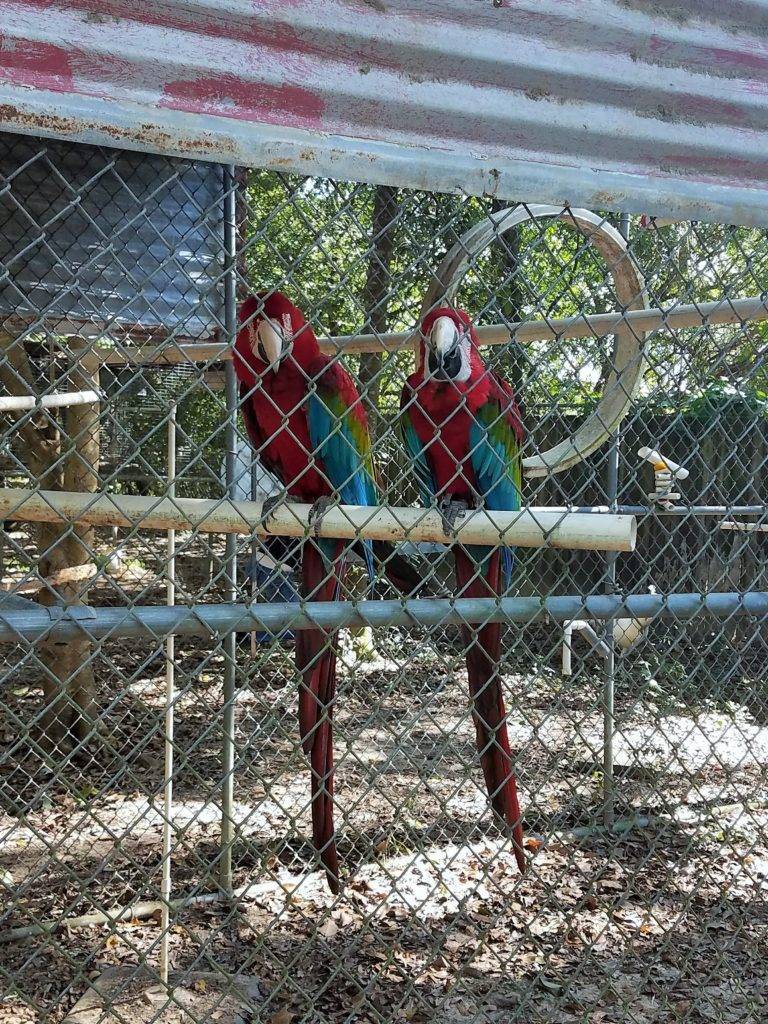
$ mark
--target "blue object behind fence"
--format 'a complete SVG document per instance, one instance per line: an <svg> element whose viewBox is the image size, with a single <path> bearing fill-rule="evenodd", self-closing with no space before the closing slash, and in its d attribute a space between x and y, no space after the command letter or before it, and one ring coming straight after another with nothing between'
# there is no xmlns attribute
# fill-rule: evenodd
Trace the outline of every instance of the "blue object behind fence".
<svg viewBox="0 0 768 1024"><path fill-rule="evenodd" d="M246 580L249 581L258 601L273 602L300 603L300 596L290 575L281 568L263 564L254 554L246 571ZM256 643L272 643L276 637L272 634L264 632L255 633ZM293 640L293 633L289 629L277 635L277 639L284 642Z"/></svg>

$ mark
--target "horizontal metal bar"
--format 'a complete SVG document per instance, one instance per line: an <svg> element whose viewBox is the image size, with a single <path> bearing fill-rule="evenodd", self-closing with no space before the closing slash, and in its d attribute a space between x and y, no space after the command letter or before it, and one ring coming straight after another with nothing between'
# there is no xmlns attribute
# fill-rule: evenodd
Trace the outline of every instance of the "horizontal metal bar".
<svg viewBox="0 0 768 1024"><path fill-rule="evenodd" d="M60 408L86 404L93 404L101 401L98 393L91 390L84 391L66 392L41 396L32 395L24 396L0 396L0 412L19 411L29 410L37 408Z"/></svg>
<svg viewBox="0 0 768 1024"><path fill-rule="evenodd" d="M338 505L329 508L320 521L310 522L312 505L288 501L269 509L265 520L264 503L221 499L157 498L80 492L0 488L0 521L72 522L165 531L169 529L229 534L303 537L311 530L318 536L348 540L365 539L446 542L444 521L437 510L411 507ZM637 525L633 516L605 514L597 524L594 516L532 507L513 512L471 510L457 518L453 537L462 543L591 550L634 551Z"/></svg>
<svg viewBox="0 0 768 1024"><path fill-rule="evenodd" d="M634 327L639 333L660 328L680 329L712 324L727 324L768 320L768 305L761 296L752 296L735 300L723 299L695 304L679 304L674 306L538 320L514 321L509 323L480 326L476 329L482 345L500 345L508 343L512 337L519 343L565 338L606 337L622 325ZM231 347L223 343L175 344L124 346L104 352L103 361L108 365L121 365L127 363L151 363L172 365L187 362L212 362L231 358ZM348 353L386 352L417 347L419 340L418 332L393 332L389 333L330 337L320 339L321 350L327 354Z"/></svg>
<svg viewBox="0 0 768 1024"><path fill-rule="evenodd" d="M682 505L666 506L661 504L655 505L636 505L627 504L616 506L616 514L627 514L637 516L674 516L682 517L687 515L708 516L752 515L768 515L768 505L735 505L731 506L701 505L694 505L686 506ZM543 506L553 512L566 510L582 514L604 515L612 512L608 505L596 506Z"/></svg>
<svg viewBox="0 0 768 1024"><path fill-rule="evenodd" d="M690 593L663 595L640 594L623 597L614 595L537 597L458 599L417 599L401 601L309 602L304 605L285 603L228 604L183 606L136 606L132 608L95 608L84 606L3 611L0 603L0 643L45 638L64 642L85 634L94 639L150 636L158 639L169 634L223 636L229 632L263 631L277 635L289 628L293 630L398 627L434 628L448 624L497 621L525 624L536 622L567 622L577 619L608 621L618 618L652 619L657 617L688 620L705 613L719 620L745 614L760 618L768 617L768 592L727 593L702 594Z"/></svg>
<svg viewBox="0 0 768 1024"><path fill-rule="evenodd" d="M624 514L661 516L684 517L689 515L698 516L756 515L768 515L768 505L719 506L699 505L681 506L677 505L668 507L660 504L651 506L627 505L618 507L617 511Z"/></svg>

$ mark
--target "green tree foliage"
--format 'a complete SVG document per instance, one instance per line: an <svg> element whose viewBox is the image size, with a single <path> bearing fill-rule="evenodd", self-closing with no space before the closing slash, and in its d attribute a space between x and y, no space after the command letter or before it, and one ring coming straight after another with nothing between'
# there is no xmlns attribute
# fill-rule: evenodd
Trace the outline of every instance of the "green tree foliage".
<svg viewBox="0 0 768 1024"><path fill-rule="evenodd" d="M249 281L255 286L283 286L312 314L317 329L325 334L349 334L364 331L366 318L363 295L369 263L376 187L255 171L248 178L248 239L245 259ZM492 246L470 269L458 298L480 323L606 312L620 307L601 255L578 232L561 223L540 220L519 227ZM681 223L632 232L632 252L645 278L650 305L669 305L759 294L766 285L768 250L762 230L717 225ZM492 200L400 190L392 221L396 239L390 262L389 330L413 329L431 271L466 229L500 205ZM765 325L694 328L683 333L685 357L681 357L680 332L657 331L649 341L650 368L645 396L677 405L702 389L703 382L749 386L764 391L763 371L752 373L766 341ZM592 405L601 376L600 365L610 348L605 339L564 339L493 354L503 370L530 391L528 401L535 406L555 401L574 410ZM386 407L396 400L398 381L412 363L411 354L385 358L380 399Z"/></svg>
<svg viewBox="0 0 768 1024"><path fill-rule="evenodd" d="M256 170L248 172L243 207L240 268L242 290L281 288L304 309L320 336L414 329L431 273L465 230L487 214L506 205L489 199L390 189L386 193L374 186ZM560 222L540 220L527 223L506 234L475 261L462 284L458 299L480 324L563 317L619 309L611 278L599 253L579 232ZM645 278L649 305L667 306L760 294L768 282L768 246L762 230L715 225L680 223L643 231L634 220L631 235L632 254ZM648 340L649 368L640 400L655 408L676 411L717 407L716 396L749 395L762 408L768 389L763 361L768 340L766 324L697 327L683 331L656 330ZM563 339L491 349L486 357L516 384L533 419L553 413L581 416L596 401L611 338ZM179 416L195 465L208 480L197 489L212 488L223 458L223 396L195 387L182 401ZM384 418L395 414L403 380L413 367L413 352L403 351L363 362L362 377L369 382L368 395ZM138 419L134 427L150 437L141 457L161 465L163 438ZM352 371L361 372L360 357L348 357ZM138 410L134 418L151 418L151 412ZM387 452L395 443L384 437Z"/></svg>

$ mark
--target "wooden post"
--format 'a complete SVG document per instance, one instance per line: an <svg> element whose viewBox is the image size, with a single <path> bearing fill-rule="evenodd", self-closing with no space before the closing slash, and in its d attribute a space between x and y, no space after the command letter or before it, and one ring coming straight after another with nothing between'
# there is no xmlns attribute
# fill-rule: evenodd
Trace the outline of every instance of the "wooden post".
<svg viewBox="0 0 768 1024"><path fill-rule="evenodd" d="M91 645L87 638L63 644L44 645L44 657L68 694L68 706L65 711L71 739L80 742L86 741L92 733L97 719L94 676L91 660ZM96 402L69 406L62 412L63 438L66 454L63 473L64 489L94 494L99 485L100 429L100 403ZM99 392L99 361L90 344L78 338L71 338L68 346L76 361L70 372L69 381L72 388ZM60 544L66 568L90 565L94 561L95 531L93 525L78 523ZM90 576L84 581L66 583L55 588L55 600L71 605L87 603Z"/></svg>
<svg viewBox="0 0 768 1024"><path fill-rule="evenodd" d="M98 485L99 433L99 402L68 406L59 412L64 429L60 429L55 410L40 408L18 425L19 453L35 486L53 493L69 488L82 492L94 492ZM42 747L61 756L88 737L95 721L93 672L89 662L92 645L85 639L41 644L40 657L43 670L44 709L40 721ZM92 562L93 526L83 523L72 528L58 517L38 522L38 575L45 583L40 588L38 602L44 606L85 603L88 587L87 578L72 570ZM39 395L39 379L31 367L22 338L0 333L0 377L11 396ZM98 393L100 358L80 339L73 339L71 346L78 360L69 378L73 388Z"/></svg>

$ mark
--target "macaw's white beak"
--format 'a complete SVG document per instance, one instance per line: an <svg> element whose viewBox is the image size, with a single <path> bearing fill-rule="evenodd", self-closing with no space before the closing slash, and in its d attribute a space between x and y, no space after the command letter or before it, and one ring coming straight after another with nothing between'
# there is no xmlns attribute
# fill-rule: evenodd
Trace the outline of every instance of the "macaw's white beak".
<svg viewBox="0 0 768 1024"><path fill-rule="evenodd" d="M431 376L446 380L454 380L462 376L463 360L460 343L461 337L455 322L449 317L441 316L436 319L431 329L427 340L429 349L427 364L427 370Z"/></svg>
<svg viewBox="0 0 768 1024"><path fill-rule="evenodd" d="M443 358L451 353L458 346L459 334L455 324L451 318L444 316L436 319L431 329L429 337L429 344L436 355Z"/></svg>
<svg viewBox="0 0 768 1024"><path fill-rule="evenodd" d="M268 366L276 368L289 350L289 342L280 324L268 318L263 318L257 324L252 335L252 349L257 358Z"/></svg>

